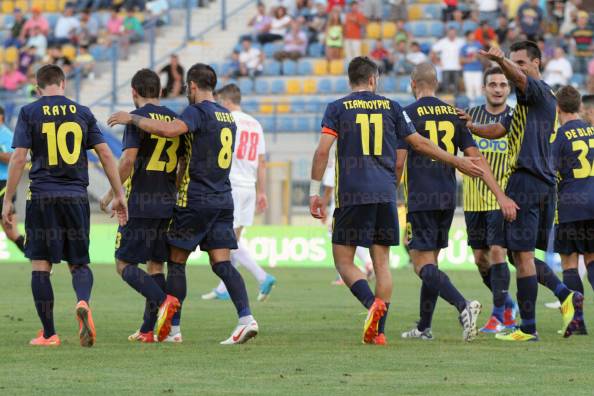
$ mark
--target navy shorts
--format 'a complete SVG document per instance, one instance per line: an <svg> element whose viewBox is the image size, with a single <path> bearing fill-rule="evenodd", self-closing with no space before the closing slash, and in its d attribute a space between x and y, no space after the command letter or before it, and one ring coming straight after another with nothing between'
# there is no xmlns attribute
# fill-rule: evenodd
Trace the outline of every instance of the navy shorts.
<svg viewBox="0 0 594 396"><path fill-rule="evenodd" d="M407 228L408 246L410 250L431 251L441 249L448 246L449 232L454 215L455 209L447 209L445 210L437 210L413 212L407 213Z"/></svg>
<svg viewBox="0 0 594 396"><path fill-rule="evenodd" d="M372 245L397 246L399 243L399 235L398 214L397 207L395 202L387 202L385 203L378 203L348 206L336 208L333 215L332 243L339 245L369 247Z"/></svg>
<svg viewBox="0 0 594 396"><path fill-rule="evenodd" d="M590 253L594 253L594 220L582 220L584 221L579 221L557 224L555 228L555 252L564 255L569 255L575 253L583 254Z"/></svg>
<svg viewBox="0 0 594 396"><path fill-rule="evenodd" d="M492 210L490 211L468 211L464 213L468 237L468 243L472 249L487 249L492 246L505 246L504 229L504 219L501 210Z"/></svg>
<svg viewBox="0 0 594 396"><path fill-rule="evenodd" d="M26 237L25 244L25 256L31 260L45 260L55 264L65 260L68 264L80 265L89 263L89 245L90 213L88 197L57 197L55 198L32 198L26 202L25 228Z"/></svg>
<svg viewBox="0 0 594 396"><path fill-rule="evenodd" d="M170 219L138 218L130 218L126 225L118 228L115 247L116 247L115 256L116 258L129 264L136 264L145 263L149 261L164 262L168 260L169 256L169 250L166 238L166 235Z"/></svg>
<svg viewBox="0 0 594 396"><path fill-rule="evenodd" d="M536 249L547 250L549 236L552 229L555 216L556 200L556 187L545 182L533 175L524 171L517 171L510 176L506 190L506 194L520 207L515 222L504 222L506 247L511 251L532 251Z"/></svg>
<svg viewBox="0 0 594 396"><path fill-rule="evenodd" d="M202 251L207 251L215 249L237 249L237 243L233 225L233 208L224 209L210 208L200 208L180 207L176 206L174 210L173 217L167 235L167 241L172 246L189 251L194 251L198 245Z"/></svg>

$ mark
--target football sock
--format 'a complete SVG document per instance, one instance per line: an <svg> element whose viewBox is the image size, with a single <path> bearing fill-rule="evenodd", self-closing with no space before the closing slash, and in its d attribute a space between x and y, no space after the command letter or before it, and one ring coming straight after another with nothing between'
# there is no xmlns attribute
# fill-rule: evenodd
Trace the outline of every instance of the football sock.
<svg viewBox="0 0 594 396"><path fill-rule="evenodd" d="M238 262L243 266L254 276L258 283L262 283L266 278L266 272L260 267L252 256L249 250L245 244L240 241L238 244L238 249L231 251L231 261L234 266L237 267Z"/></svg>
<svg viewBox="0 0 594 396"><path fill-rule="evenodd" d="M538 282L546 287L552 291L562 304L568 296L569 296L571 292L566 285L562 283L556 275L545 262L536 258L534 260L535 264Z"/></svg>
<svg viewBox="0 0 594 396"><path fill-rule="evenodd" d="M244 281L240 274L230 261L224 261L213 264L212 267L213 272L224 282L235 307L239 318L246 316L251 315L247 293Z"/></svg>
<svg viewBox="0 0 594 396"><path fill-rule="evenodd" d="M489 290L492 290L491 273L491 269L490 269L485 272L483 272L479 271L480 274L484 284Z"/></svg>
<svg viewBox="0 0 594 396"><path fill-rule="evenodd" d="M91 292L94 280L92 271L88 265L77 265L73 267L71 272L72 278L72 285L75 291L78 301L85 301L88 303L90 300Z"/></svg>
<svg viewBox="0 0 594 396"><path fill-rule="evenodd" d="M563 283L571 290L580 292L582 294L584 293L583 284L581 278L579 274L578 269L568 269L563 271Z"/></svg>
<svg viewBox="0 0 594 396"><path fill-rule="evenodd" d="M421 287L420 296L420 319L417 325L417 329L420 331L424 331L426 329L431 327L432 320L432 316L439 296L438 292L429 287L423 282Z"/></svg>
<svg viewBox="0 0 594 396"><path fill-rule="evenodd" d="M517 279L517 299L520 311L521 321L520 329L525 333L530 334L534 334L536 330L535 312L538 289L538 283L537 276L530 276Z"/></svg>
<svg viewBox="0 0 594 396"><path fill-rule="evenodd" d="M372 305L375 299L374 293L372 292L366 279L361 279L351 284L350 290L352 293L361 303L368 310Z"/></svg>
<svg viewBox="0 0 594 396"><path fill-rule="evenodd" d="M383 317L380 318L378 325L378 334L384 334L385 332L385 326L387 318L390 305L389 301L385 303L386 307L386 311Z"/></svg>
<svg viewBox="0 0 594 396"><path fill-rule="evenodd" d="M515 305L514 302L514 300L512 299L510 294L508 290L508 293L506 293L506 297L504 305L505 309L513 309Z"/></svg>
<svg viewBox="0 0 594 396"><path fill-rule="evenodd" d="M146 333L153 330L156 323L159 308L160 304L152 301L147 298L146 301L144 314L143 319L143 323L140 329L141 333ZM164 274L160 273L149 275L164 293L166 286L166 282Z"/></svg>
<svg viewBox="0 0 594 396"><path fill-rule="evenodd" d="M166 299L166 294L155 280L155 279L137 266L129 264L125 266L121 276L127 283L139 293L145 297L150 305L156 305L157 307Z"/></svg>
<svg viewBox="0 0 594 396"><path fill-rule="evenodd" d="M20 235L14 242L14 243L18 248L20 251L24 253L24 243L25 239L24 236Z"/></svg>
<svg viewBox="0 0 594 396"><path fill-rule="evenodd" d="M424 266L421 270L420 274L423 281L428 287L439 293L439 295L449 303L455 306L458 311L461 312L466 308L466 300L451 282L448 276L434 265L430 264Z"/></svg>
<svg viewBox="0 0 594 396"><path fill-rule="evenodd" d="M508 296L508 292L510 280L510 274L508 266L506 262L505 262L492 265L489 272L491 273L491 286L493 297L493 305L494 303L493 315L501 322L503 322L503 312L505 308L505 303Z"/></svg>
<svg viewBox="0 0 594 396"><path fill-rule="evenodd" d="M587 275L589 282L594 290L594 261L593 261L587 264Z"/></svg>
<svg viewBox="0 0 594 396"><path fill-rule="evenodd" d="M183 304L185 298L187 293L186 272L185 264L177 263L172 261L168 261L167 268L166 293L175 297L178 299L181 305L180 307L172 319L172 325L179 326Z"/></svg>
<svg viewBox="0 0 594 396"><path fill-rule="evenodd" d="M48 338L55 334L54 322L53 318L54 296L50 278L50 272L42 271L32 271L31 286L35 306L43 327L44 338Z"/></svg>

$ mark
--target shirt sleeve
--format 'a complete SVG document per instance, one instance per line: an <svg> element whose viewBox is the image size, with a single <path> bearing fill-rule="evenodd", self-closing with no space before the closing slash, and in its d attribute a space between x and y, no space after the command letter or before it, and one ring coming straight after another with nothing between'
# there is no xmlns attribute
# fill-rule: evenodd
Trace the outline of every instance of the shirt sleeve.
<svg viewBox="0 0 594 396"><path fill-rule="evenodd" d="M322 133L331 135L337 137L339 132L338 129L339 122L338 121L338 112L335 106L332 103L327 106L321 125L322 127Z"/></svg>
<svg viewBox="0 0 594 396"><path fill-rule="evenodd" d="M396 128L396 134L400 141L406 137L416 132L415 127L410 118L406 112L398 103L392 102L395 114Z"/></svg>
<svg viewBox="0 0 594 396"><path fill-rule="evenodd" d="M198 131L201 124L200 119L200 113L192 104L185 109L179 117L179 119L187 125L189 133L195 133Z"/></svg>
<svg viewBox="0 0 594 396"><path fill-rule="evenodd" d="M23 107L20 111L13 138L12 147L15 148L32 148L32 137L31 130L32 126L28 123L28 118Z"/></svg>
<svg viewBox="0 0 594 396"><path fill-rule="evenodd" d="M88 110L87 110L89 118L88 125L87 149L91 149L98 144L105 143L105 140L101 131L93 114Z"/></svg>
<svg viewBox="0 0 594 396"><path fill-rule="evenodd" d="M500 122L503 126L506 132L510 130L511 124L513 117L513 109L511 109L501 118Z"/></svg>
<svg viewBox="0 0 594 396"><path fill-rule="evenodd" d="M140 148L141 142L141 133L135 125L127 125L124 131L122 141L122 149L125 150L131 148Z"/></svg>
<svg viewBox="0 0 594 396"><path fill-rule="evenodd" d="M475 140L473 139L471 131L464 125L460 124L458 137L457 141L457 145L459 149L463 151L467 148L472 147L477 147Z"/></svg>

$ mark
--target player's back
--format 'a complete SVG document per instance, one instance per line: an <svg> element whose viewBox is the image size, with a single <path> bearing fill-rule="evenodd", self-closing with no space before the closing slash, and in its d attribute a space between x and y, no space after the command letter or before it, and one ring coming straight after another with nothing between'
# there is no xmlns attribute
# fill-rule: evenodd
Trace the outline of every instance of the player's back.
<svg viewBox="0 0 594 396"><path fill-rule="evenodd" d="M87 150L104 141L95 119L89 109L63 96L44 96L21 109L13 142L14 147L30 148L32 167L30 173L30 190L33 196L71 196L86 195L86 188L88 184L88 173Z"/></svg>
<svg viewBox="0 0 594 396"><path fill-rule="evenodd" d="M368 91L353 93L328 105L322 122L323 132L337 137L335 176L335 194L337 207L396 201L396 184L395 169L397 140L403 138L413 132L402 109L396 102Z"/></svg>
<svg viewBox="0 0 594 396"><path fill-rule="evenodd" d="M183 153L184 148L180 141L180 137L167 138L161 137L144 132L133 125L129 125L124 132L123 143L123 149L137 148L138 152L132 174L126 184L130 217L155 218L166 218L170 217L175 203L177 191L176 184L176 173L179 159ZM136 114L147 118L171 121L178 117L176 113L166 107L149 103L133 111L132 114Z"/></svg>
<svg viewBox="0 0 594 396"><path fill-rule="evenodd" d="M214 102L204 101L196 104L189 105L180 116L190 130L183 137L186 152L187 166L178 194L178 205L184 207L190 203L198 207L233 208L229 175L231 167L236 130L236 125L232 115L227 109Z"/></svg>
<svg viewBox="0 0 594 396"><path fill-rule="evenodd" d="M443 163L430 158L409 148L403 141L398 148L408 150L406 170L406 186L408 194L408 212L418 211L451 209L455 207L456 185L455 169ZM458 151L475 145L472 135L459 118L454 107L435 97L423 97L405 108L417 132L452 155L457 155Z"/></svg>
<svg viewBox="0 0 594 396"><path fill-rule="evenodd" d="M594 218L594 128L584 121L579 119L566 123L558 129L553 146L553 150L558 176L558 208L559 222L563 223L581 220L590 220Z"/></svg>
<svg viewBox="0 0 594 396"><path fill-rule="evenodd" d="M259 160L258 156L265 153L265 144L262 125L254 118L250 115L240 111L234 111L232 114L237 127L237 134L230 175L230 180L233 186L248 187L253 187L257 179L257 172Z"/></svg>

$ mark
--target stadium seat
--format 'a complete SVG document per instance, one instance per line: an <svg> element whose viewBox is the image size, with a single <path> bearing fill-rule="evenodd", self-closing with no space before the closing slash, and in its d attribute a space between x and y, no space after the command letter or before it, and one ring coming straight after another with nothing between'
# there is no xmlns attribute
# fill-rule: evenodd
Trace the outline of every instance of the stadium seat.
<svg viewBox="0 0 594 396"><path fill-rule="evenodd" d="M77 53L76 47L75 47L71 45L64 45L62 48L63 55L68 59L71 61L74 61L76 57Z"/></svg>
<svg viewBox="0 0 594 396"><path fill-rule="evenodd" d="M306 79L303 83L303 94L313 94L317 93L317 81L313 79Z"/></svg>
<svg viewBox="0 0 594 396"><path fill-rule="evenodd" d="M19 57L19 53L18 48L14 47L9 47L5 49L4 59L6 63L14 63L18 61Z"/></svg>
<svg viewBox="0 0 594 396"><path fill-rule="evenodd" d="M310 57L318 58L322 57L324 54L324 49L321 43L316 42L309 45L308 49L308 53Z"/></svg>
<svg viewBox="0 0 594 396"><path fill-rule="evenodd" d="M393 22L384 22L382 25L382 37L385 39L392 39L396 35L397 29L396 24Z"/></svg>
<svg viewBox="0 0 594 396"><path fill-rule="evenodd" d="M410 87L410 77L406 76L407 77L399 77L397 80L397 91L400 92L404 93L409 91Z"/></svg>
<svg viewBox="0 0 594 396"><path fill-rule="evenodd" d="M294 98L291 102L291 112L296 113L304 113L306 110L306 108L304 100L300 98Z"/></svg>
<svg viewBox="0 0 594 396"><path fill-rule="evenodd" d="M299 117L297 118L297 122L295 128L296 131L303 132L310 132L314 131L315 125L315 120L313 117L309 116L305 116L303 117Z"/></svg>
<svg viewBox="0 0 594 396"><path fill-rule="evenodd" d="M318 81L318 92L322 94L327 94L332 92L332 81L328 78L323 78Z"/></svg>
<svg viewBox="0 0 594 396"><path fill-rule="evenodd" d="M241 91L241 94L244 95L251 94L253 90L254 83L253 83L252 79L246 78L241 78L239 81L239 87Z"/></svg>
<svg viewBox="0 0 594 396"><path fill-rule="evenodd" d="M423 19L424 12L424 7L418 4L413 4L408 7L408 19L409 21L413 21Z"/></svg>
<svg viewBox="0 0 594 396"><path fill-rule="evenodd" d="M44 8L46 12L59 12L59 4L57 0L46 0L41 2L44 3Z"/></svg>
<svg viewBox="0 0 594 396"><path fill-rule="evenodd" d="M8 14L4 16L4 27L6 27L7 28L12 26L14 22L14 17L12 14Z"/></svg>
<svg viewBox="0 0 594 396"><path fill-rule="evenodd" d="M342 60L331 60L329 68L330 74L335 75L340 75L344 74L345 67L344 66L344 61Z"/></svg>
<svg viewBox="0 0 594 396"><path fill-rule="evenodd" d="M468 31L475 31L478 27L477 23L473 21L469 20L465 20L462 27L462 32L463 34Z"/></svg>
<svg viewBox="0 0 594 396"><path fill-rule="evenodd" d="M297 70L297 74L302 75L310 75L314 74L313 72L313 68L312 61L308 59L300 59L298 62Z"/></svg>
<svg viewBox="0 0 594 396"><path fill-rule="evenodd" d="M420 21L415 21L413 22L407 22L405 26L405 29L411 34L415 37L423 37L428 35L428 27L426 22Z"/></svg>
<svg viewBox="0 0 594 396"><path fill-rule="evenodd" d="M286 88L286 93L290 95L295 95L300 94L302 93L302 89L301 80L292 79L287 81Z"/></svg>
<svg viewBox="0 0 594 396"><path fill-rule="evenodd" d="M397 87L396 79L394 77L390 76L388 77L384 77L380 80L381 90L385 92L395 92Z"/></svg>
<svg viewBox="0 0 594 396"><path fill-rule="evenodd" d="M297 62L296 62L292 60L284 60L282 64L282 69L283 75L288 75L292 76L297 74Z"/></svg>
<svg viewBox="0 0 594 396"><path fill-rule="evenodd" d="M281 63L274 60L266 60L264 64L264 74L268 76L276 76L280 75L281 69Z"/></svg>
<svg viewBox="0 0 594 396"><path fill-rule="evenodd" d="M1 4L1 12L4 14L11 14L14 10L14 4L12 1L8 1L4 0Z"/></svg>
<svg viewBox="0 0 594 396"><path fill-rule="evenodd" d="M586 81L586 76L582 74L574 74L571 79L570 84L576 86L582 86Z"/></svg>
<svg viewBox="0 0 594 396"><path fill-rule="evenodd" d="M454 28L455 29L460 32L462 28L462 25L459 23L455 21L448 21L446 25L446 29ZM437 35L432 34L432 36L440 38L441 37L435 36Z"/></svg>
<svg viewBox="0 0 594 396"><path fill-rule="evenodd" d="M428 5L424 5L424 14L431 19L437 19L437 20L441 19L442 12L442 8L440 4L426 4Z"/></svg>
<svg viewBox="0 0 594 396"><path fill-rule="evenodd" d="M320 60L315 60L313 64L313 74L316 75L327 75L328 73L328 64L327 60L323 59L318 59Z"/></svg>
<svg viewBox="0 0 594 396"><path fill-rule="evenodd" d="M278 80L273 80L271 84L271 88L270 92L273 94L281 94L285 93L285 82L284 80L276 79Z"/></svg>
<svg viewBox="0 0 594 396"><path fill-rule="evenodd" d="M261 79L256 79L254 88L256 94L263 95L268 94L270 89L268 81L265 80L260 78Z"/></svg>
<svg viewBox="0 0 594 396"><path fill-rule="evenodd" d="M318 100L312 100L305 102L305 112L310 113L318 113L322 111L323 111L324 106L327 104L327 100L326 102Z"/></svg>
<svg viewBox="0 0 594 396"><path fill-rule="evenodd" d="M444 36L444 26L442 22L433 22L430 26L430 36L438 38L440 38Z"/></svg>
<svg viewBox="0 0 594 396"><path fill-rule="evenodd" d="M270 116L262 116L258 118L258 119L261 124L264 131L267 132L273 132L275 131L274 122L274 118Z"/></svg>
<svg viewBox="0 0 594 396"><path fill-rule="evenodd" d="M290 103L286 101L281 101L283 102L279 102L275 105L275 109L277 113L287 113L291 111L291 107Z"/></svg>
<svg viewBox="0 0 594 396"><path fill-rule="evenodd" d="M342 77L342 78L337 79L334 84L334 92L339 94L343 94L349 92L349 87L350 89L348 82L346 78Z"/></svg>
<svg viewBox="0 0 594 396"><path fill-rule="evenodd" d="M249 113L253 113L258 111L259 107L259 105L257 101L251 100L247 99L249 100L242 100L241 107L242 105L242 109Z"/></svg>
<svg viewBox="0 0 594 396"><path fill-rule="evenodd" d="M361 46L361 52L363 56L365 56L369 55L370 50L370 46L368 42L364 40L363 39Z"/></svg>
<svg viewBox="0 0 594 396"><path fill-rule="evenodd" d="M274 54L275 50L275 47L273 43L267 43L262 47L262 51L264 52L266 58L272 58Z"/></svg>
<svg viewBox="0 0 594 396"><path fill-rule="evenodd" d="M296 124L295 119L294 117L286 116L280 116L282 117L277 117L276 128L277 131L282 132L291 132L295 131Z"/></svg>
<svg viewBox="0 0 594 396"><path fill-rule="evenodd" d="M27 0L17 0L13 3L15 4L15 8L19 8L20 9L25 13L29 12L30 8L29 7L29 1Z"/></svg>
<svg viewBox="0 0 594 396"><path fill-rule="evenodd" d="M264 102L260 103L259 110L262 113L274 113L275 107L274 103L269 101Z"/></svg>
<svg viewBox="0 0 594 396"><path fill-rule="evenodd" d="M379 23L375 22L372 22L368 24L366 29L367 35L366 37L369 39L377 39L381 37L381 27Z"/></svg>
<svg viewBox="0 0 594 396"><path fill-rule="evenodd" d="M4 49L1 45L0 47L0 63L1 65L4 61Z"/></svg>
<svg viewBox="0 0 594 396"><path fill-rule="evenodd" d="M51 30L55 29L55 27L60 16L60 14L56 13L47 13L45 15Z"/></svg>

